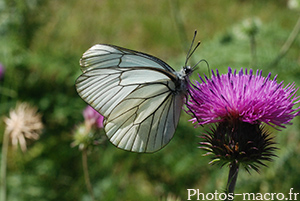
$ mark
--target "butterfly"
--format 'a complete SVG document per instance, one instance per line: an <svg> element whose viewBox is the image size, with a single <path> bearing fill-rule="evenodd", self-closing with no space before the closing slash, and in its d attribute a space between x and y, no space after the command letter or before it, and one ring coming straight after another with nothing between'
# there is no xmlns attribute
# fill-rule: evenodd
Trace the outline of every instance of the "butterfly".
<svg viewBox="0 0 300 201"><path fill-rule="evenodd" d="M103 44L98 44L93 46L85 52L80 60L81 69L83 74L78 77L76 81L76 89L80 97L87 103L105 117L104 128L106 134L112 144L121 149L134 152L146 152L151 153L159 150L167 144L173 137L176 128L178 124L181 111L188 88L189 77L194 69L187 65L188 60L200 43L200 41L191 53L190 53L197 32L195 31L191 47L189 50L185 64L181 71L177 72L166 63L158 58L148 54L128 49L113 45Z"/></svg>

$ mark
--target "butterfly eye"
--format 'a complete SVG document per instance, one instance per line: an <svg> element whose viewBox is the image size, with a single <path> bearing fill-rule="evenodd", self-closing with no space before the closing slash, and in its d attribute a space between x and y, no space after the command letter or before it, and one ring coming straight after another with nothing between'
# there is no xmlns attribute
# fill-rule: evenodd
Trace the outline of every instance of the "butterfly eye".
<svg viewBox="0 0 300 201"><path fill-rule="evenodd" d="M192 67L190 66L186 66L185 68L184 66L184 71L186 75L190 75L193 71Z"/></svg>

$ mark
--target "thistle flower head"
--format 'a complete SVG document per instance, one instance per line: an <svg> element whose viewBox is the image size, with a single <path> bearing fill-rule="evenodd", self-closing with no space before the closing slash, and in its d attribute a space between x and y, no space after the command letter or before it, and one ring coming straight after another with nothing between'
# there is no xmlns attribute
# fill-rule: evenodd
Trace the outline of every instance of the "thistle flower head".
<svg viewBox="0 0 300 201"><path fill-rule="evenodd" d="M256 17L252 17L254 18L249 18L244 20L239 24L234 27L233 30L234 35L241 39L247 39L247 38L255 36L259 31L262 23L260 19Z"/></svg>
<svg viewBox="0 0 300 201"><path fill-rule="evenodd" d="M200 143L202 149L208 151L206 155L212 156L212 164L218 162L223 166L228 163L242 164L248 172L251 168L259 172L259 165L265 165L264 161L271 161L274 154L275 147L269 132L265 128L263 123L275 127L285 127L295 116L299 115L299 108L293 108L299 101L299 96L296 96L295 84L289 84L284 87L282 82L277 84L276 77L272 80L270 74L266 77L262 77L262 71L257 71L255 75L252 70L249 71L241 69L239 73L233 72L230 67L227 74L221 75L217 70L215 75L212 70L212 78L208 79L205 75L205 79L200 78L202 83L197 82L190 85L189 90L190 98L186 105L188 109L187 112L193 117L192 121L201 125L204 124L214 123L208 132L201 137L205 140Z"/></svg>
<svg viewBox="0 0 300 201"><path fill-rule="evenodd" d="M103 128L103 123L104 117L100 114L94 109L90 106L88 105L83 111L83 115L86 123L92 126L94 125L95 126L98 128Z"/></svg>
<svg viewBox="0 0 300 201"><path fill-rule="evenodd" d="M37 113L37 108L33 107L26 103L17 104L17 105L15 109L10 111L9 117L5 117L4 121L6 125L6 127L5 132L10 136L12 143L13 146L17 146L19 144L22 151L24 152L27 150L26 139L29 140L35 140L39 139L39 137L42 131L43 127L43 125L41 121L41 114Z"/></svg>
<svg viewBox="0 0 300 201"><path fill-rule="evenodd" d="M97 145L103 142L103 136L100 134L99 129L103 128L103 123L104 117L95 110L90 106L87 106L83 111L83 115L85 120L84 123L77 126L73 136L74 141L71 144L72 147L78 146L80 151L81 150L86 149L90 147L93 147L93 145Z"/></svg>
<svg viewBox="0 0 300 201"><path fill-rule="evenodd" d="M205 75L205 80L200 77L202 83L196 82L196 84L191 86L189 90L191 98L187 105L189 113L194 117L192 120L194 122L198 121L198 124L203 124L237 120L249 123L254 124L263 122L274 127L274 126L285 127L295 116L299 115L299 108L293 108L299 101L299 96L296 95L297 90L294 83L283 86L283 82L277 83L276 76L272 81L270 72L267 77L262 77L262 71L257 71L255 75L252 70L243 72L242 68L239 73L233 72L230 67L227 74L220 75L216 69L216 76L212 70L213 75L211 79L208 79Z"/></svg>

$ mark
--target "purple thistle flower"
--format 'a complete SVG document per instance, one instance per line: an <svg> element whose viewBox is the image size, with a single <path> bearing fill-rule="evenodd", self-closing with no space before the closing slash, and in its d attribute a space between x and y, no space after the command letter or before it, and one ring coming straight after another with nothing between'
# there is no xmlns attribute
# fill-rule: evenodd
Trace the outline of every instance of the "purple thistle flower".
<svg viewBox="0 0 300 201"><path fill-rule="evenodd" d="M294 109L293 108L299 101L299 96L296 95L297 90L294 83L283 86L283 82L277 83L275 75L274 80L270 79L272 73L269 73L267 77L262 77L262 71L257 70L256 74L254 74L251 68L248 74L247 68L244 73L242 68L237 75L236 70L232 73L232 70L229 66L227 76L226 74L220 75L217 69L216 72L216 76L212 70L212 78L208 79L205 75L205 80L200 77L202 83L197 82L189 87L191 98L187 104L188 110L187 112L193 116L192 122L195 123L197 120L200 125L204 124L236 120L253 124L259 124L263 122L274 127L277 126L284 128L295 116L299 115L300 106Z"/></svg>
<svg viewBox="0 0 300 201"><path fill-rule="evenodd" d="M83 115L85 120L84 124L80 124L77 126L73 136L74 140L71 144L72 147L79 146L79 150L84 150L88 148L93 148L93 145L98 145L102 143L103 141L103 137L97 128L103 128L103 123L104 117L95 110L90 106L88 105L83 111Z"/></svg>
<svg viewBox="0 0 300 201"><path fill-rule="evenodd" d="M298 116L300 107L294 108L295 104L299 103L299 96L296 95L297 90L294 83L283 86L283 82L277 83L276 78L270 80L271 74L270 72L267 77L262 77L262 71L258 71L254 75L252 70L249 71L241 69L238 73L230 68L228 68L228 73L220 75L217 69L215 74L212 70L212 78L210 79L205 76L205 79L200 77L202 83L196 82L189 85L189 99L186 104L188 113L194 118L190 119L193 123L198 122L199 125L213 123L209 130L201 137L204 141L200 142L200 148L207 151L206 155L210 155L212 158L211 164L219 163L223 166L229 163L231 173L234 173L236 180L238 168L240 164L249 172L251 168L258 172L260 165L266 166L263 161L272 161L272 157L276 156L273 152L277 149L274 145L273 139L262 123L268 124L273 127L280 127L284 128L294 117Z"/></svg>
<svg viewBox="0 0 300 201"><path fill-rule="evenodd" d="M103 123L104 117L95 110L90 106L89 105L84 109L83 114L84 117L86 122L88 122L89 125L94 125L99 128L103 128Z"/></svg>

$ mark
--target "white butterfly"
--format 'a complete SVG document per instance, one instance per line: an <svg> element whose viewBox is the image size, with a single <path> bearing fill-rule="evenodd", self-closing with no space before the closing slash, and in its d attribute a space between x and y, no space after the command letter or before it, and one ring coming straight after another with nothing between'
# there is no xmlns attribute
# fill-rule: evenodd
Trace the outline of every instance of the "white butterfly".
<svg viewBox="0 0 300 201"><path fill-rule="evenodd" d="M173 136L178 123L185 96L187 92L188 77L192 72L192 68L185 65L181 71L177 72L164 62L156 57L143 53L112 45L98 44L85 51L80 61L81 69L83 72L76 81L76 89L81 98L101 114L105 117L104 127L107 136L112 143L119 148L134 152L154 152L160 149L170 142ZM187 59L192 55L188 53Z"/></svg>

